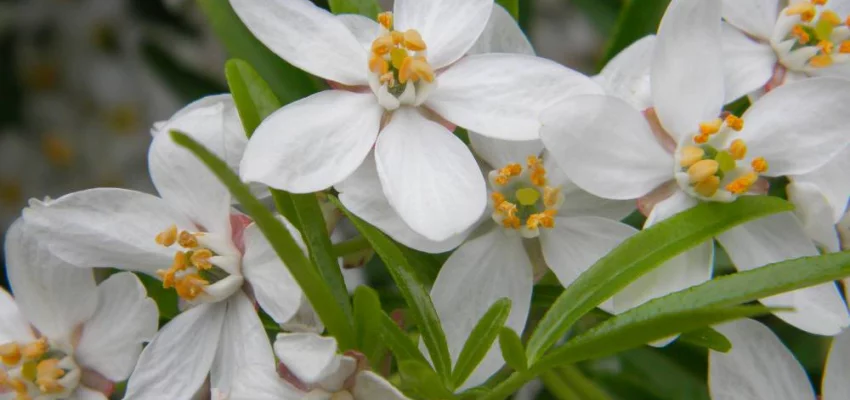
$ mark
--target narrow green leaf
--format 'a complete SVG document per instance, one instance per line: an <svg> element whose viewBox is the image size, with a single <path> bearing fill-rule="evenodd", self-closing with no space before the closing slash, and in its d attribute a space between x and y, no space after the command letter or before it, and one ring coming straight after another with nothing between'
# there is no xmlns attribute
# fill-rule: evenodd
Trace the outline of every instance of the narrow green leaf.
<svg viewBox="0 0 850 400"><path fill-rule="evenodd" d="M545 351L561 338L578 319L632 282L678 254L700 243L710 240L716 235L732 227L757 218L794 209L791 204L780 199L764 196L745 196L732 203L704 203L674 216L632 236L596 263L565 289L542 319L528 342L527 355L532 364L539 359Z"/></svg>
<svg viewBox="0 0 850 400"><path fill-rule="evenodd" d="M633 0L627 1L620 14L613 35L610 40L601 65L603 65L632 43L645 36L656 32L659 24L670 1L671 0Z"/></svg>
<svg viewBox="0 0 850 400"><path fill-rule="evenodd" d="M310 75L285 62L267 48L258 40L252 34L234 12L228 0L198 0L201 8L210 22L213 29L232 57L244 60L254 67L259 74L264 78L277 97L284 105L317 92L320 88Z"/></svg>
<svg viewBox="0 0 850 400"><path fill-rule="evenodd" d="M387 346L381 337L383 326L381 321L383 312L377 292L367 286L361 285L356 288L353 298L354 308L354 324L357 337L357 349L366 356L374 368L378 368L383 361L383 356L386 354Z"/></svg>
<svg viewBox="0 0 850 400"><path fill-rule="evenodd" d="M472 330L459 356L452 374L452 380L455 387L460 387L478 366L490 349L497 338L507 319L510 313L511 307L511 300L508 298L502 298L494 303L483 316Z"/></svg>
<svg viewBox="0 0 850 400"><path fill-rule="evenodd" d="M376 19L378 14L382 12L382 9L376 0L329 0L328 3L332 12L335 14L358 14L374 20Z"/></svg>
<svg viewBox="0 0 850 400"><path fill-rule="evenodd" d="M512 17L519 22L520 14L519 0L497 0L496 2L507 10Z"/></svg>
<svg viewBox="0 0 850 400"><path fill-rule="evenodd" d="M369 240L373 248L383 261L408 305L414 321L418 326L437 372L448 382L451 377L451 360L446 339L436 312L427 290L417 278L415 272L399 247L383 233L348 211L335 196L328 197L340 210L342 210L363 236Z"/></svg>
<svg viewBox="0 0 850 400"><path fill-rule="evenodd" d="M725 353L732 349L732 343L722 334L711 328L704 328L683 334L679 339L679 341L701 347L707 348L716 351Z"/></svg>
<svg viewBox="0 0 850 400"><path fill-rule="evenodd" d="M579 394L579 398L583 400L611 400L611 397L594 382L587 377L574 365L567 365L557 369L557 372L572 389Z"/></svg>
<svg viewBox="0 0 850 400"><path fill-rule="evenodd" d="M552 394L556 399L565 400L582 399L579 393L578 393L570 387L563 377L554 370L549 370L544 372L540 376L540 378L548 392Z"/></svg>
<svg viewBox="0 0 850 400"><path fill-rule="evenodd" d="M381 312L379 320L382 329L380 334L382 339L391 351L398 362L406 360L414 360L427 364L427 361L416 345L386 313Z"/></svg>
<svg viewBox="0 0 850 400"><path fill-rule="evenodd" d="M353 328L347 315L334 299L332 292L306 257L285 226L258 200L252 195L250 190L226 164L202 145L183 133L171 132L173 140L179 145L187 149L197 156L218 178L230 191L233 196L244 208L261 230L303 291L329 332L335 337L342 349L353 348L355 339Z"/></svg>
<svg viewBox="0 0 850 400"><path fill-rule="evenodd" d="M677 400L681 399L704 400L709 400L708 391L704 375L695 373L689 370L679 363L679 359L669 357L655 349L645 346L622 353L618 355L623 367L622 371L612 372L612 379L620 379L637 386L653 394L660 400Z"/></svg>
<svg viewBox="0 0 850 400"><path fill-rule="evenodd" d="M735 319L764 315L779 309L756 305L750 306L710 307L674 312L656 312L651 316L637 320L627 312L605 322L577 337L551 352L533 366L533 371L544 371L554 367L591 359L596 359L681 333ZM645 313L651 310L647 309L641 310ZM640 306L632 311L644 308Z"/></svg>
<svg viewBox="0 0 850 400"><path fill-rule="evenodd" d="M141 49L143 58L155 73L166 83L168 88L183 101L187 103L209 95L219 94L225 91L224 87L214 80L199 74L178 61L156 43L149 41L143 41Z"/></svg>
<svg viewBox="0 0 850 400"><path fill-rule="evenodd" d="M528 370L528 362L523 345L520 338L515 331L507 327L501 329L499 336L499 342L502 354L506 364L515 370L520 372Z"/></svg>
<svg viewBox="0 0 850 400"><path fill-rule="evenodd" d="M399 361L399 369L404 383L411 389L425 398L430 399L448 399L455 398L453 394L443 383L440 377L426 364L419 361L411 360Z"/></svg>
<svg viewBox="0 0 850 400"><path fill-rule="evenodd" d="M264 79L247 62L237 59L230 59L225 65L225 73L230 91L234 99L242 123L249 138L264 119L283 106L282 105Z"/></svg>

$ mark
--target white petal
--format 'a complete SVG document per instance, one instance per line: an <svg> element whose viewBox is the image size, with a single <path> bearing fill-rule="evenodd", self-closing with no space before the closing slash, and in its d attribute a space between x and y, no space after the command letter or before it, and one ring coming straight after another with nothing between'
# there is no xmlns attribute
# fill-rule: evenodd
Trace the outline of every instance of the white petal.
<svg viewBox="0 0 850 400"><path fill-rule="evenodd" d="M73 331L93 315L97 306L96 286L92 270L87 268L76 268L65 263L53 256L43 247L38 245L35 237L27 231L25 223L19 218L6 233L5 245L6 271L17 305L30 322L44 335L49 337L70 340Z"/></svg>
<svg viewBox="0 0 850 400"><path fill-rule="evenodd" d="M222 332L222 326L226 310L226 302L212 304L201 304L182 313L168 323L142 352L137 366L130 378L125 399L131 400L190 399L204 383L212 365Z"/></svg>
<svg viewBox="0 0 850 400"><path fill-rule="evenodd" d="M295 66L319 77L349 85L365 85L368 70L367 53L345 25L329 13L306 0L273 0L258 2L254 0L230 0L234 10L252 33L270 49L282 58Z"/></svg>
<svg viewBox="0 0 850 400"><path fill-rule="evenodd" d="M655 35L649 35L635 42L619 53L607 63L600 73L593 79L604 88L607 94L617 97L627 102L636 109L643 110L653 106L650 85L651 62L656 40Z"/></svg>
<svg viewBox="0 0 850 400"><path fill-rule="evenodd" d="M228 400L302 400L304 394L287 384L278 374L274 365L257 365L255 364L242 368L238 373L235 383Z"/></svg>
<svg viewBox="0 0 850 400"><path fill-rule="evenodd" d="M80 385L74 392L70 400L108 400L109 398L102 393L98 391L88 388L84 386Z"/></svg>
<svg viewBox="0 0 850 400"><path fill-rule="evenodd" d="M823 400L840 400L846 397L850 390L850 362L850 331L845 331L834 338L825 367L821 394Z"/></svg>
<svg viewBox="0 0 850 400"><path fill-rule="evenodd" d="M533 47L515 19L500 4L495 4L492 9L491 15L483 32L474 45L466 54L506 53L535 55Z"/></svg>
<svg viewBox="0 0 850 400"><path fill-rule="evenodd" d="M780 0L723 0L722 16L729 23L735 26L751 36L767 41L769 40L773 33L776 22L779 15L780 4Z"/></svg>
<svg viewBox="0 0 850 400"><path fill-rule="evenodd" d="M341 14L334 17L344 24L351 32L356 39L364 49L366 51L371 51L372 43L382 34L383 30L382 26L372 19L356 14Z"/></svg>
<svg viewBox="0 0 850 400"><path fill-rule="evenodd" d="M753 399L794 400L815 399L815 395L806 373L800 364L770 329L753 320L742 319L714 327L719 331L732 343L732 349L726 353L709 351L709 390L713 400L749 400Z"/></svg>
<svg viewBox="0 0 850 400"><path fill-rule="evenodd" d="M338 368L319 382L318 386L325 390L333 393L341 390L345 384L347 379L351 378L357 370L358 360L349 356L337 356L339 363Z"/></svg>
<svg viewBox="0 0 850 400"><path fill-rule="evenodd" d="M28 342L34 338L33 332L30 329L29 322L24 318L14 300L10 294L0 287L0 342L5 343L9 342L22 341Z"/></svg>
<svg viewBox="0 0 850 400"><path fill-rule="evenodd" d="M610 96L577 96L566 100L547 110L542 117L543 127L541 138L549 153L567 176L583 189L599 197L622 200L639 198L673 178L673 157L662 148L655 138L642 114L637 111L624 101Z"/></svg>
<svg viewBox="0 0 850 400"><path fill-rule="evenodd" d="M768 176L795 175L808 173L825 164L844 150L850 141L850 135L846 134L846 128L850 119L850 114L846 114L846 104L850 103L850 80L834 78L814 78L803 81L787 84L771 91L750 107L743 117L745 123L739 137L746 142L752 157L760 156L765 158L769 164Z"/></svg>
<svg viewBox="0 0 850 400"><path fill-rule="evenodd" d="M466 237L468 230L442 241L433 241L411 229L391 206L383 192L377 171L374 157L368 157L357 171L340 184L336 185L336 189L340 192L339 198L346 208L360 218L373 225L400 243L420 251L431 253L441 253L449 251L457 247ZM470 230L477 225L473 224Z"/></svg>
<svg viewBox="0 0 850 400"><path fill-rule="evenodd" d="M375 399L388 400L407 400L408 398L386 380L380 376L370 371L364 371L357 374L354 389L354 400L371 400Z"/></svg>
<svg viewBox="0 0 850 400"><path fill-rule="evenodd" d="M261 308L278 323L284 323L290 320L298 311L303 293L286 266L280 259L260 230L255 224L251 224L244 230L245 254L242 261L244 275L253 289L254 294ZM300 237L299 233L292 228L293 237ZM287 228L292 226L286 222Z"/></svg>
<svg viewBox="0 0 850 400"><path fill-rule="evenodd" d="M550 177L550 185L559 186L564 197L564 202L558 212L560 216L570 217L591 216L595 216L617 221L621 220L631 214L636 208L635 202L631 201L611 200L598 197L587 192L568 180L562 183L555 184ZM555 165L546 168L548 173L558 170Z"/></svg>
<svg viewBox="0 0 850 400"><path fill-rule="evenodd" d="M792 213L783 213L762 218L731 229L716 238L726 251L738 270L749 270L773 263L801 257L819 255L818 251L806 236L802 228ZM814 334L827 335L835 335L850 324L850 315L834 283L828 283L774 296L760 300L763 304L774 307L793 307L795 312L782 312L775 314L780 318L800 329Z"/></svg>
<svg viewBox="0 0 850 400"><path fill-rule="evenodd" d="M436 70L454 62L460 58L471 48L483 31L490 16L494 1L488 0L467 0L463 1L449 0L396 0L394 5L395 19L395 29L403 32L409 29L415 29L420 33L428 48L428 60Z"/></svg>
<svg viewBox="0 0 850 400"><path fill-rule="evenodd" d="M724 87L721 42L721 8L720 0L674 0L670 4L661 22L654 51L651 75L651 86L654 103L661 123L674 138L693 133L697 130L699 123L711 120L717 117L724 103Z"/></svg>
<svg viewBox="0 0 850 400"><path fill-rule="evenodd" d="M144 287L136 276L127 272L113 275L99 285L96 290L97 308L92 319L85 323L75 356L78 363L101 374L110 380L116 382L126 380L135 367L144 342L150 341L158 331L159 317L156 302L148 297Z"/></svg>
<svg viewBox="0 0 850 400"><path fill-rule="evenodd" d="M339 367L341 358L337 356L337 343L334 338L321 336L311 333L283 333L278 335L274 345L274 351L282 363L301 381L308 384L317 383L335 372Z"/></svg>
<svg viewBox="0 0 850 400"><path fill-rule="evenodd" d="M494 302L505 297L512 299L512 309L506 325L521 334L524 329L529 310L533 281L532 266L519 236L509 234L495 226L485 234L467 242L451 255L442 268L431 291L431 296L445 332L453 362L457 359L474 326ZM477 368L459 390L479 385L504 365L498 345L494 345Z"/></svg>
<svg viewBox="0 0 850 400"><path fill-rule="evenodd" d="M211 387L223 393L229 393L234 384L239 370L253 364L273 366L275 361L271 345L262 323L252 303L244 293L239 292L227 301L227 309L223 323L221 336L215 359L212 364L210 377Z"/></svg>
<svg viewBox="0 0 850 400"><path fill-rule="evenodd" d="M568 286L591 266L638 230L619 222L597 217L589 217L556 218L555 228L542 230L540 236L541 246L546 263L555 274L564 287Z"/></svg>
<svg viewBox="0 0 850 400"><path fill-rule="evenodd" d="M241 167L242 178L247 181L261 182L273 187L299 193L307 193L325 189L339 182L352 173L362 162L375 142L383 109L377 103L373 94L330 90L316 94L286 106L265 119L250 140Z"/></svg>
<svg viewBox="0 0 850 400"><path fill-rule="evenodd" d="M196 227L188 218L162 199L144 193L121 189L101 188L73 193L45 203L37 203L24 210L24 219L28 225L38 230L36 235L49 249L52 253L69 263L81 267L100 267L128 269L154 275L156 270L167 268L173 262L174 250L158 245L155 241L156 235L174 225L183 230L197 231Z"/></svg>
<svg viewBox="0 0 850 400"><path fill-rule="evenodd" d="M437 77L438 86L427 100L426 106L453 123L486 136L509 140L533 140L538 138L540 127L539 117L543 110L561 100L570 96L601 93L601 88L585 76L551 61L527 55L505 54L482 54L465 57Z"/></svg>
<svg viewBox="0 0 850 400"><path fill-rule="evenodd" d="M818 187L810 183L793 181L786 188L788 198L795 206L795 214L802 224L803 229L808 237L828 252L840 252L840 242L833 218L833 211L822 192Z"/></svg>
<svg viewBox="0 0 850 400"><path fill-rule="evenodd" d="M474 132L469 132L470 145L477 155L488 163L491 168L496 169L501 168L510 163L517 163L524 165L528 156L539 156L543 150L543 144L540 140L518 141L510 141L490 138Z"/></svg>
<svg viewBox="0 0 850 400"><path fill-rule="evenodd" d="M776 56L771 46L767 43L756 41L736 28L728 24L723 24L722 28L723 44L723 63L725 82L725 102L729 103L740 97L761 89L771 78L777 61Z"/></svg>
<svg viewBox="0 0 850 400"><path fill-rule="evenodd" d="M817 169L806 174L794 176L792 181L802 183L809 183L817 186L818 188L826 198L832 210L832 217L834 222L839 221L845 213L850 195L850 179L846 179L847 172L850 171L850 146L847 146L843 151L834 157L828 163Z"/></svg>
<svg viewBox="0 0 850 400"><path fill-rule="evenodd" d="M395 210L412 229L430 240L443 241L468 229L482 214L486 205L486 188L483 176L468 148L455 136L440 124L426 119L414 109L402 108L394 113L392 119L378 139L375 154L378 172L384 193Z"/></svg>

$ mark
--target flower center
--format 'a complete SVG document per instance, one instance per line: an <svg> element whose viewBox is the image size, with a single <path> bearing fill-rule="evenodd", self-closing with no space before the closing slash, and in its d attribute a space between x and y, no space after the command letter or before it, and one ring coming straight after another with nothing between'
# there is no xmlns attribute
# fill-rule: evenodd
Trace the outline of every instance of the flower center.
<svg viewBox="0 0 850 400"><path fill-rule="evenodd" d="M203 232L194 232L182 231L178 233L177 225L173 225L156 236L156 242L165 247L170 247L176 244L179 248L175 253L173 262L170 268L166 270L158 270L157 274L163 282L163 288L168 289L173 288L182 299L192 301L207 293L209 286L225 279L230 276L229 272L215 264L227 262L232 262L232 257L220 254L212 249L214 241L210 234Z"/></svg>
<svg viewBox="0 0 850 400"><path fill-rule="evenodd" d="M518 230L524 238L533 238L539 236L539 228L553 228L558 210L563 203L564 197L559 188L548 186L546 171L540 159L536 156L528 156L525 169L518 163L509 164L502 168L490 172L489 178L492 189L491 198L493 211L491 215L494 221L509 230Z"/></svg>
<svg viewBox="0 0 850 400"><path fill-rule="evenodd" d="M82 372L69 351L50 345L47 339L43 337L32 342L24 344L13 342L0 345L0 393L7 391L15 392L15 400L25 400L38 399L51 400L68 398L79 384Z"/></svg>
<svg viewBox="0 0 850 400"><path fill-rule="evenodd" d="M402 32L393 30L393 15L390 11L378 15L378 20L383 28L383 34L373 41L369 58L370 86L378 98L380 104L389 110L394 110L403 105L420 105L424 102L436 78L435 72L427 60L427 46L418 31L412 29Z"/></svg>
<svg viewBox="0 0 850 400"><path fill-rule="evenodd" d="M774 35L778 42L774 46L783 65L790 69L806 72L839 64L850 62L850 29L848 25L850 17L843 19L835 12L824 8L828 0L804 0L791 5L783 10L779 19L788 23L777 23L777 31Z"/></svg>
<svg viewBox="0 0 850 400"><path fill-rule="evenodd" d="M700 124L699 133L693 136L692 143L684 145L677 153L676 179L682 189L695 197L710 201L733 201L739 195L747 192L758 180L760 174L767 171L768 163L763 157L750 158L749 165L744 161L747 157L747 145L742 139L729 140L734 133L743 129L744 120L728 113L724 118L720 118Z"/></svg>

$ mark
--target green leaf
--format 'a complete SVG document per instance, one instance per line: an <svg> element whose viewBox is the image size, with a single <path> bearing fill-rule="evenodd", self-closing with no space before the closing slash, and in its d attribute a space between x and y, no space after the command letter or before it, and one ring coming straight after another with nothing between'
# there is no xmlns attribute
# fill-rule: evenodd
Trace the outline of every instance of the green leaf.
<svg viewBox="0 0 850 400"><path fill-rule="evenodd" d="M198 0L201 7L216 34L232 57L244 60L255 68L259 75L263 77L278 98L284 105L313 94L321 88L309 74L296 68L281 59L255 38L234 12L228 0Z"/></svg>
<svg viewBox="0 0 850 400"><path fill-rule="evenodd" d="M374 20L376 19L378 14L382 12L382 9L376 0L329 0L328 2L331 11L335 14L358 14Z"/></svg>
<svg viewBox="0 0 850 400"><path fill-rule="evenodd" d="M651 394L653 399L664 400L677 400L681 399L698 400L710 400L708 394L704 372L698 373L689 370L681 364L679 358L671 358L655 349L644 346L627 351L618 355L622 368L615 371L601 368L591 377L595 380L606 383L605 387L624 386L620 392L624 395L631 394L638 390ZM700 359L704 365L705 359Z"/></svg>
<svg viewBox="0 0 850 400"><path fill-rule="evenodd" d="M517 371L526 371L528 368L528 362L523 345L520 338L515 331L507 327L501 329L499 336L499 343L503 357L507 365Z"/></svg>
<svg viewBox="0 0 850 400"><path fill-rule="evenodd" d="M575 365L568 365L557 369L557 371L564 380L575 392L579 393L579 398L585 400L611 400L611 397L594 382L586 377Z"/></svg>
<svg viewBox="0 0 850 400"><path fill-rule="evenodd" d="M489 351L499 334L505 323L510 313L511 307L511 300L508 298L502 298L493 304L478 322L471 332L459 356L452 374L452 380L455 387L460 387L472 373Z"/></svg>
<svg viewBox="0 0 850 400"><path fill-rule="evenodd" d="M411 360L399 361L399 370L403 380L406 385L420 395L428 399L450 399L454 398L454 394L446 387L440 377L426 364L419 361Z"/></svg>
<svg viewBox="0 0 850 400"><path fill-rule="evenodd" d="M435 309L426 288L417 278L415 272L399 247L380 231L359 218L346 209L335 196L328 197L345 214L363 236L369 240L373 248L383 261L404 298L410 308L411 315L421 332L422 338L428 350L437 372L448 382L451 377L451 358L449 354L447 342Z"/></svg>
<svg viewBox="0 0 850 400"><path fill-rule="evenodd" d="M563 400L582 399L579 393L572 389L563 378L554 370L544 371L540 376L540 378L544 385L547 391L553 395L557 399Z"/></svg>
<svg viewBox="0 0 850 400"><path fill-rule="evenodd" d="M794 209L791 204L780 199L763 196L745 196L732 203L704 203L676 215L634 235L597 262L565 289L542 319L529 340L527 352L529 360L533 363L541 357L544 352L563 336L578 319L637 279L678 254L700 243L710 240L716 235L739 224L764 216Z"/></svg>
<svg viewBox="0 0 850 400"><path fill-rule="evenodd" d="M732 349L732 343L722 334L711 328L705 328L683 334L678 341L706 348L716 351L725 353Z"/></svg>
<svg viewBox="0 0 850 400"><path fill-rule="evenodd" d="M544 371L560 365L572 364L584 360L601 358L677 334L736 319L753 317L780 310L759 305L750 306L710 307L672 312L659 312L641 306L611 319L577 337L549 353L533 366L533 371ZM642 308L640 315L653 314L644 318L636 318L636 314L628 315Z"/></svg>
<svg viewBox="0 0 850 400"><path fill-rule="evenodd" d="M381 321L383 312L377 292L367 286L361 285L356 288L353 298L354 307L354 324L357 337L357 349L365 355L369 360L373 368L377 368L383 363L383 357L387 350L387 346L381 337L383 326Z"/></svg>
<svg viewBox="0 0 850 400"><path fill-rule="evenodd" d="M633 0L627 1L620 14L613 35L610 40L601 65L603 65L632 43L645 36L656 32L659 24L670 1L671 0Z"/></svg>
<svg viewBox="0 0 850 400"><path fill-rule="evenodd" d="M381 327L381 338L392 352L395 358L400 362L406 360L412 360L419 361L426 364L428 363L425 357L419 350L417 346L386 313L381 312L379 320Z"/></svg>
<svg viewBox="0 0 850 400"><path fill-rule="evenodd" d="M519 7L519 0L498 0L495 2L505 8L508 12L515 20L519 21L520 14Z"/></svg>
<svg viewBox="0 0 850 400"><path fill-rule="evenodd" d="M203 97L224 92L225 88L219 83L192 70L175 59L165 50L155 43L150 41L143 41L141 50L143 58L156 74L166 83L168 88L184 102L188 103Z"/></svg>
<svg viewBox="0 0 850 400"><path fill-rule="evenodd" d="M252 195L250 190L226 164L202 145L183 133L173 131L171 134L174 141L194 154L208 167L229 190L235 199L240 203L262 232L301 288L328 330L337 340L342 349L353 348L355 339L353 328L347 315L334 299L332 292L306 257L285 226L258 200Z"/></svg>
<svg viewBox="0 0 850 400"><path fill-rule="evenodd" d="M264 119L283 106L265 81L250 64L242 60L232 59L225 64L225 75L242 123L249 138Z"/></svg>

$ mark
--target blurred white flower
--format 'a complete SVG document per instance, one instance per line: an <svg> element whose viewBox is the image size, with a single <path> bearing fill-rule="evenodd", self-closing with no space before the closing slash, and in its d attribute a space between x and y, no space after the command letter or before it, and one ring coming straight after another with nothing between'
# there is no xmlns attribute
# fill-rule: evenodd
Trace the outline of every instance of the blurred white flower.
<svg viewBox="0 0 850 400"><path fill-rule="evenodd" d="M27 230L26 225L20 220L10 228L5 241L6 269L15 298L0 288L0 393L14 394L16 399L104 399L112 393L114 383L126 380L135 367L143 344L154 337L158 326L158 314L155 302L147 297L143 286L132 273L114 274L99 285L95 282L92 269L70 266L49 254Z"/></svg>

